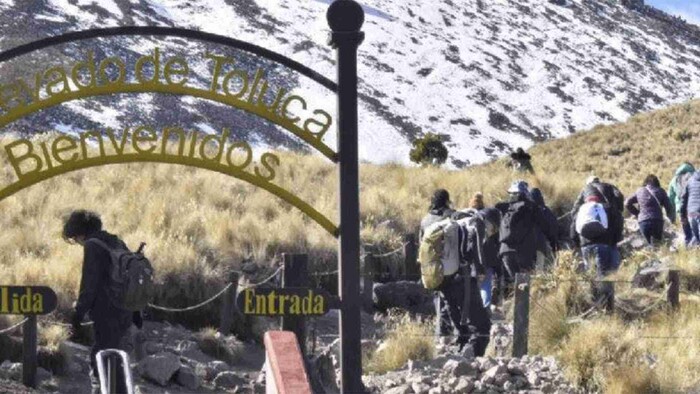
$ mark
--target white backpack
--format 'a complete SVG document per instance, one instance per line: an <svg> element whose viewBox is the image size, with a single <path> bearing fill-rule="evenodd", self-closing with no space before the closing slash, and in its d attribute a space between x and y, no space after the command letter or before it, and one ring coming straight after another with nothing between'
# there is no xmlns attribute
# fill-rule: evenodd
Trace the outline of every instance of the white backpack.
<svg viewBox="0 0 700 394"><path fill-rule="evenodd" d="M459 241L459 224L455 221L448 218L432 224L426 228L424 238L428 235L440 230L443 232L442 248L442 252L440 257L442 262L443 272L445 276L453 274L457 272L460 264Z"/></svg>
<svg viewBox="0 0 700 394"><path fill-rule="evenodd" d="M608 219L603 205L596 202L587 202L582 205L577 214L575 226L578 234L587 239L595 239L606 234L608 227Z"/></svg>

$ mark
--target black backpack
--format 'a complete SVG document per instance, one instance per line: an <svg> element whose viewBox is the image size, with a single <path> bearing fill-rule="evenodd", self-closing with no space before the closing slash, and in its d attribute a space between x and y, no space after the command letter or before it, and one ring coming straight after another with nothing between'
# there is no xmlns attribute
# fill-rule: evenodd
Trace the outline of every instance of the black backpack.
<svg viewBox="0 0 700 394"><path fill-rule="evenodd" d="M512 245L515 244L520 244L531 230L532 226L532 206L525 201L517 201L508 204L507 208L503 214L501 221L500 232L500 242Z"/></svg>
<svg viewBox="0 0 700 394"><path fill-rule="evenodd" d="M154 270L149 260L143 255L142 251L145 244L142 243L137 252L132 252L126 248L111 248L103 241L93 237L87 242L93 242L109 252L111 259L111 264L109 270L109 283L107 287L107 293L115 307L129 311L142 311L152 299L154 287Z"/></svg>

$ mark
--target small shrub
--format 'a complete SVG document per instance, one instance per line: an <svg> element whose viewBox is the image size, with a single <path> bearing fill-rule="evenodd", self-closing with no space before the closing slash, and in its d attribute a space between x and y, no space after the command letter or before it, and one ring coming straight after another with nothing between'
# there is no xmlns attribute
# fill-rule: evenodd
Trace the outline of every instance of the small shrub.
<svg viewBox="0 0 700 394"><path fill-rule="evenodd" d="M239 346L240 344L232 337L225 337L218 333L216 329L210 327L200 330L197 334L198 343L202 352L216 359L232 364L239 360L241 357Z"/></svg>
<svg viewBox="0 0 700 394"><path fill-rule="evenodd" d="M448 156L448 151L445 145L439 136L433 133L428 133L421 138L416 139L413 143L413 148L410 152L410 160L415 163L426 165L434 165L438 166L444 163Z"/></svg>
<svg viewBox="0 0 700 394"><path fill-rule="evenodd" d="M433 339L433 328L430 322L413 321L408 314L400 314L402 315L392 316L388 331L387 337L375 352L369 356L369 362L366 364L369 371L377 373L384 373L401 368L404 365L410 360L429 360L433 358L435 354L435 345Z"/></svg>

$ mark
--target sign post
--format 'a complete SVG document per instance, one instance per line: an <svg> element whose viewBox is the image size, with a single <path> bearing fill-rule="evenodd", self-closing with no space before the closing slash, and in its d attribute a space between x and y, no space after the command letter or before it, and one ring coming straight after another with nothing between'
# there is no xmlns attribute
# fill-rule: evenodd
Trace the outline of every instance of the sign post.
<svg viewBox="0 0 700 394"><path fill-rule="evenodd" d="M362 383L361 342L360 253L359 199L358 137L357 50L364 38L364 33L360 31L364 20L364 11L358 3L352 0L337 0L332 3L327 12L327 20L331 29L330 45L337 50L338 119L339 195L340 228L339 245L339 294L341 302L340 324L341 352L341 392L346 393L360 393L365 391Z"/></svg>
<svg viewBox="0 0 700 394"><path fill-rule="evenodd" d="M50 313L55 310L57 303L57 297L55 293L51 288L42 286L0 286L0 314L25 315L26 321L23 326L22 365L22 380L24 385L32 388L36 387L36 372L38 363L37 356L37 315L42 315Z"/></svg>

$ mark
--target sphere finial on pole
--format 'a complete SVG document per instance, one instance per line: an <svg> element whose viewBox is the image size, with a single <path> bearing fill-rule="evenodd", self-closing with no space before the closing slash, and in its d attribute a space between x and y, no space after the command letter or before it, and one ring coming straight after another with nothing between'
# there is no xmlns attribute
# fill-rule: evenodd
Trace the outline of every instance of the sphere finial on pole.
<svg viewBox="0 0 700 394"><path fill-rule="evenodd" d="M329 25L334 32L355 32L360 30L364 22L364 12L361 6L354 0L335 0L330 6L327 11L327 20Z"/></svg>

